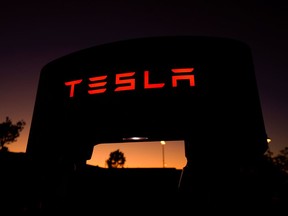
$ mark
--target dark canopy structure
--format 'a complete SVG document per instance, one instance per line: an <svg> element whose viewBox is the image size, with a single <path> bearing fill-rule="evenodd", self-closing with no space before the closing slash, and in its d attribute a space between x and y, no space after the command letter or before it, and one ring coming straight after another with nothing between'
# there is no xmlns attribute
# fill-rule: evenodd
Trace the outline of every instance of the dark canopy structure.
<svg viewBox="0 0 288 216"><path fill-rule="evenodd" d="M188 162L181 180L181 188L194 194L200 194L196 185L210 185L204 189L216 194L219 185L224 186L228 176L240 175L240 170L267 150L267 137L263 119L250 47L241 41L225 38L189 36L170 36L132 39L105 44L81 50L55 60L45 65L41 72L27 149L29 155L44 166L50 162L69 161L74 164L83 163L91 157L93 146L102 143L135 141L135 137L141 138L140 141L185 140L185 152ZM215 179L208 183L208 179Z"/></svg>
<svg viewBox="0 0 288 216"><path fill-rule="evenodd" d="M132 137L144 137L150 140L191 140L194 149L203 148L207 149L216 147L232 151L263 152L266 148L266 134L264 126L250 49L246 44L231 39L181 36L183 37L164 37L137 39L117 42L98 46L83 50L58 59L46 65L41 72L27 152L34 154L47 154L51 157L49 150L56 137L58 154L63 155L70 154L74 157L83 157L78 149L104 142L122 142ZM84 156L89 158L89 152Z"/></svg>

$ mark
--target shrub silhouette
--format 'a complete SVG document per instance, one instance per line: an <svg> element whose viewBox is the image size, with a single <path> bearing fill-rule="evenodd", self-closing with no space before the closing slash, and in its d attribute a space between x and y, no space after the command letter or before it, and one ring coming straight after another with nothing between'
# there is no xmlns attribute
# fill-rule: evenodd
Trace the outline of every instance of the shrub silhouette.
<svg viewBox="0 0 288 216"><path fill-rule="evenodd" d="M108 168L123 168L126 161L126 158L124 157L124 153L122 152L118 149L117 150L110 153L110 155L109 159L106 160L106 165L107 163Z"/></svg>

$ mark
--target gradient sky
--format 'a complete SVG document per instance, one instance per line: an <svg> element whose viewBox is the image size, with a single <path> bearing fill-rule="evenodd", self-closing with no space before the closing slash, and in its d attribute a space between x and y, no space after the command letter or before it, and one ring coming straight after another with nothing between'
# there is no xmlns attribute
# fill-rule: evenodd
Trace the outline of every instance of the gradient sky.
<svg viewBox="0 0 288 216"><path fill-rule="evenodd" d="M133 142L117 144L109 143L95 145L91 159L87 161L87 164L107 168L106 160L110 157L110 153L118 149L123 153L126 160L124 166L124 167L129 168L163 168L161 167L182 169L186 164L184 141L178 140L180 141L171 141L165 142L164 147L159 141L147 142Z"/></svg>
<svg viewBox="0 0 288 216"><path fill-rule="evenodd" d="M235 38L244 41L251 47L260 97L267 134L272 138L270 149L276 153L288 145L288 63L287 59L288 43L288 7L276 1L266 2L262 1L258 4L253 1L241 1L237 4L229 1L188 1L183 0L171 1L157 1L147 0L143 1L89 0L74 1L62 0L54 1L7 1L1 3L0 24L0 114L0 121L4 122L7 115L15 122L21 119L25 120L27 124L16 142L8 145L11 152L25 152L30 128L40 71L44 65L55 59L75 51L106 43L127 39L154 36L181 35L199 35Z"/></svg>

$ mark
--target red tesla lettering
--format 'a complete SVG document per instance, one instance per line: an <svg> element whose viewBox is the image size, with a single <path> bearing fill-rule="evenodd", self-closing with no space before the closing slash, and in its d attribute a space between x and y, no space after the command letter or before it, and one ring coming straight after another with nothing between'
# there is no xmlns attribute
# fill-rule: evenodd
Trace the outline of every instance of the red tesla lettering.
<svg viewBox="0 0 288 216"><path fill-rule="evenodd" d="M101 87L105 86L107 82L98 82L104 80L107 78L107 75L103 75L105 76L100 76L89 78L90 82L91 81L96 83L89 84L89 87L92 88L97 88L93 90L88 90L88 93L91 94L97 94L102 93L106 91L106 88L98 88Z"/></svg>
<svg viewBox="0 0 288 216"><path fill-rule="evenodd" d="M116 74L116 79L115 83L116 85L123 84L127 84L123 86L116 87L114 91L120 91L131 90L135 90L135 81L134 77L133 79L121 79L124 78L131 77L136 73L134 72L128 72L126 73Z"/></svg>
<svg viewBox="0 0 288 216"><path fill-rule="evenodd" d="M165 83L155 83L153 84L149 83L149 71L147 70L145 71L144 72L144 87L145 89L154 88L160 88L164 87Z"/></svg>
<svg viewBox="0 0 288 216"><path fill-rule="evenodd" d="M115 92L131 90L135 90L136 86L136 81L134 77L136 72L128 72L124 73L115 74L115 84L116 86L114 90ZM195 86L195 79L193 74L191 74L194 70L194 68L175 68L171 69L172 73L172 87L178 87L180 80L185 80L189 81L189 87ZM87 85L91 89L87 89L89 94L100 94L106 92L107 88L106 89L107 80L107 75L103 75L101 76L89 77L90 84ZM150 78L150 71L145 70L143 79L144 83L144 89L150 89L162 88L166 85L164 82L160 83L151 83ZM65 83L66 86L70 86L70 97L74 97L75 86L81 83L82 79L74 80L66 82Z"/></svg>
<svg viewBox="0 0 288 216"><path fill-rule="evenodd" d="M186 75L180 74L178 75L173 75L172 78L172 85L173 87L177 87L177 84L178 80L189 80L190 82L190 86L195 86L195 84L194 75L188 74L190 75ZM172 69L172 72L175 73L190 73L194 71L194 68L179 68L177 69Z"/></svg>
<svg viewBox="0 0 288 216"><path fill-rule="evenodd" d="M75 85L81 83L82 81L82 79L78 80L77 80L66 82L65 83L66 86L71 86L70 91L70 95L68 96L73 97L74 97L74 95Z"/></svg>

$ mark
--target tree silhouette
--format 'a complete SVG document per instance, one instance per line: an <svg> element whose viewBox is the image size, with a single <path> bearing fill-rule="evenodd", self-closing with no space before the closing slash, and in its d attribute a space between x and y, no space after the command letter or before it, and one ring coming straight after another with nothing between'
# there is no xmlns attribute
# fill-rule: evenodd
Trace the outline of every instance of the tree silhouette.
<svg viewBox="0 0 288 216"><path fill-rule="evenodd" d="M280 150L279 154L274 157L272 157L272 159L273 163L277 166L284 172L288 174L288 147L283 148L285 149Z"/></svg>
<svg viewBox="0 0 288 216"><path fill-rule="evenodd" d="M126 158L124 157L124 153L122 152L118 149L117 150L110 153L110 155L109 159L106 160L106 165L107 163L108 168L123 168L126 161Z"/></svg>
<svg viewBox="0 0 288 216"><path fill-rule="evenodd" d="M265 188L270 188L270 194L272 194L271 198L272 202L272 204L278 209L282 208L280 209L286 210L287 205L288 201L288 147L286 147L279 151L279 152L275 157L269 148L265 154L266 159L268 162L266 167L268 171L268 175L266 175L263 179L269 180L267 186L271 185L270 186Z"/></svg>
<svg viewBox="0 0 288 216"><path fill-rule="evenodd" d="M8 151L8 147L4 146L7 144L17 141L17 139L19 136L21 131L23 130L26 123L22 120L18 121L16 124L12 124L12 120L8 117L6 117L6 120L0 124L0 151L5 152L3 151Z"/></svg>

